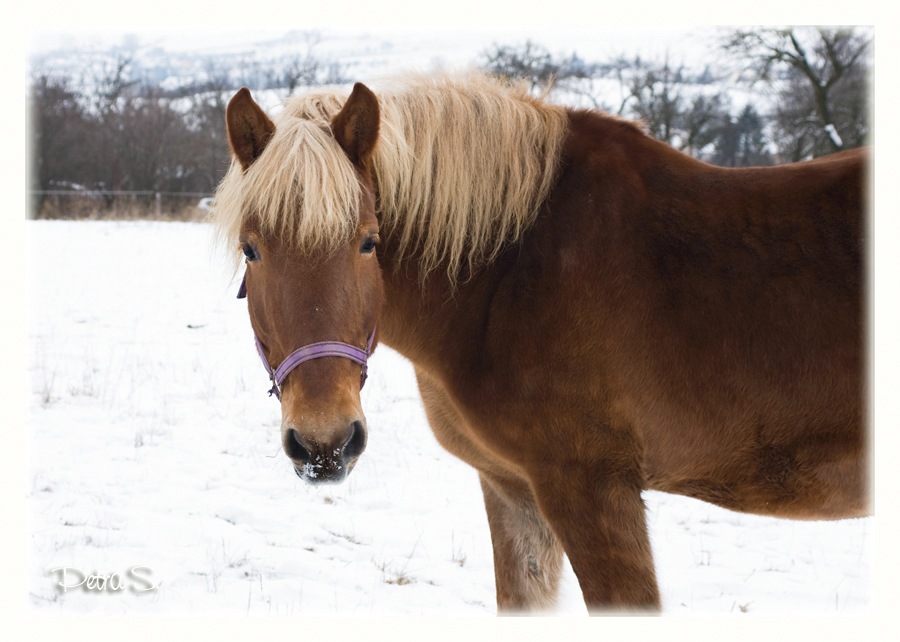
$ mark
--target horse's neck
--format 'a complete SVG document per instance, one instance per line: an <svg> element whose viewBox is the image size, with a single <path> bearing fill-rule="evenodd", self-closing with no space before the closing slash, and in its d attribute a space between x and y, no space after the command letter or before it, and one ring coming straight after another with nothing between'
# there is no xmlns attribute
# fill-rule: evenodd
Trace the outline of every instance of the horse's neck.
<svg viewBox="0 0 900 642"><path fill-rule="evenodd" d="M405 253L406 258L398 263L396 243L382 231L385 238L378 251L385 287L385 301L379 328L380 341L395 349L423 369L473 373L479 371L479 361L485 359L485 339L492 300L506 276L528 262L528 256L539 262L529 245L521 240L515 253L500 255L489 265L480 269L470 278L462 276L453 289L441 265L431 273L423 283L418 270L415 248ZM570 133L562 151L565 167L557 177L557 185L566 184L566 176L575 175L575 184L582 190L595 178L588 173L603 141L625 141L612 149L633 149L637 147L648 152L644 156L655 158L661 153L678 154L666 146L645 136L633 125L588 112L570 113ZM552 217L559 233L542 235L540 257L555 257L555 251L550 244L564 242L565 238L596 232L595 210L576 204L567 206L558 205ZM615 175L617 162L634 161L616 157L606 163L609 175ZM540 228L547 229L548 223L536 222L526 235L534 234ZM576 191L562 196L577 199L584 195Z"/></svg>
<svg viewBox="0 0 900 642"><path fill-rule="evenodd" d="M475 277L463 280L452 287L445 273L439 267L422 282L415 259L405 260L398 266L394 261L389 241L384 248L379 248L379 257L384 281L385 297L379 329L380 341L402 354L418 367L428 371L444 369L477 357L472 351L478 349L478 333L482 331L492 291L492 285L498 278L496 267L492 266L478 272Z"/></svg>

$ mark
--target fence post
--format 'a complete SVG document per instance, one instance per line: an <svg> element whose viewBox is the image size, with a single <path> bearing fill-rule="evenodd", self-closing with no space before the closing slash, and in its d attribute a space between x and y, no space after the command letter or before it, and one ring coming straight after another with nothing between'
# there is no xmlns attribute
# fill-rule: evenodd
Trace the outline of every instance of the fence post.
<svg viewBox="0 0 900 642"><path fill-rule="evenodd" d="M156 204L156 213L157 217L161 218L161 194L160 192L156 192L155 196Z"/></svg>

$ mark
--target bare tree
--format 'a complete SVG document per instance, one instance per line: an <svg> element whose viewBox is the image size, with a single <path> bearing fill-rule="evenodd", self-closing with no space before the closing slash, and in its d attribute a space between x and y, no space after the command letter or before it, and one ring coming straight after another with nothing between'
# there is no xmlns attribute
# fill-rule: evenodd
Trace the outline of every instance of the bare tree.
<svg viewBox="0 0 900 642"><path fill-rule="evenodd" d="M32 77L28 104L30 120L29 137L29 186L34 190L70 189L83 183L87 177L82 160L84 151L86 115L79 95L66 77L53 76L47 73L37 72ZM40 212L44 203L45 195L37 194L29 205L32 213Z"/></svg>
<svg viewBox="0 0 900 642"><path fill-rule="evenodd" d="M322 84L330 85L343 84L348 83L350 80L345 71L346 66L336 61L331 61L325 67L325 73L322 79Z"/></svg>
<svg viewBox="0 0 900 642"><path fill-rule="evenodd" d="M118 110L120 100L128 89L134 85L135 81L128 78L132 61L132 57L123 57L118 53L113 60L104 61L99 72L94 74L93 83L94 89L93 105L102 121Z"/></svg>
<svg viewBox="0 0 900 642"><path fill-rule="evenodd" d="M628 86L629 96L628 102L631 113L642 121L654 138L672 144L678 133L682 112L682 103L681 88L683 66L676 69L670 67L667 60L661 65L646 65L636 58Z"/></svg>
<svg viewBox="0 0 900 642"><path fill-rule="evenodd" d="M789 149L793 161L808 156L818 156L863 144L868 130L866 112L866 78L872 41L866 33L852 28L814 28L790 27L781 29L767 28L731 31L722 38L721 47L738 64L751 73L754 79L773 87L779 103L776 109L781 130L781 145Z"/></svg>
<svg viewBox="0 0 900 642"><path fill-rule="evenodd" d="M282 63L281 77L277 86L287 89L287 96L292 96L299 88L317 85L317 77L320 67L320 62L307 51L306 55L294 54L286 58Z"/></svg>
<svg viewBox="0 0 900 642"><path fill-rule="evenodd" d="M532 89L548 90L562 81L575 78L587 78L591 76L591 69L574 53L569 58L555 59L547 49L529 40L523 45L495 45L481 54L481 68L494 75L512 79L519 79L527 81Z"/></svg>
<svg viewBox="0 0 900 642"><path fill-rule="evenodd" d="M305 46L305 51L292 54L286 57L281 63L281 76L278 80L277 86L287 89L287 96L292 96L297 89L318 84L317 80L322 63L313 54L313 48L322 41L320 32L303 32L301 36Z"/></svg>
<svg viewBox="0 0 900 642"><path fill-rule="evenodd" d="M124 99L117 121L120 126L114 136L116 154L120 162L120 183L123 190L190 191L193 175L197 170L196 150L192 149L183 115L174 106L174 101L160 89L150 84L141 84L134 87Z"/></svg>
<svg viewBox="0 0 900 642"><path fill-rule="evenodd" d="M662 62L644 62L637 56L632 62L621 57L604 66L597 66L606 74L618 80L622 97L617 114L639 119L650 135L692 155L705 157L710 160L718 158L717 154L710 155L705 150L711 144L718 146L722 141L722 129L730 124L729 101L722 91L712 94L705 92L698 93L689 80L687 71L683 64L676 67L670 65L667 58Z"/></svg>
<svg viewBox="0 0 900 642"><path fill-rule="evenodd" d="M339 84L347 82L343 65L336 61L327 61L315 55L314 48L323 41L319 31L307 31L292 34L293 40L303 44L296 45L298 50L268 64L266 86L271 89L276 89L283 99L293 96L298 90L323 84Z"/></svg>
<svg viewBox="0 0 900 642"><path fill-rule="evenodd" d="M702 94L695 96L689 106L680 115L679 124L682 131L680 149L692 155L699 156L708 145L719 142L722 125L729 121L727 100L721 92L710 96Z"/></svg>
<svg viewBox="0 0 900 642"><path fill-rule="evenodd" d="M690 81L684 65L671 66L666 58L662 63L642 61L639 57L628 59L621 56L604 63L585 63L574 54L567 58L554 57L544 47L529 41L520 46L505 46L497 45L483 54L482 68L495 75L526 80L532 88L547 91L562 90L588 100L596 108L640 120L650 135L688 153L703 157L714 162L718 159L731 164L742 164L750 157L766 165L769 161L764 152L740 154L736 151L725 153L719 146L733 144L734 136L744 136L743 129L729 138L727 132L737 131L735 123L740 122L742 127L758 127L747 135L764 148L762 120L731 119L728 101L724 93L697 92ZM598 97L594 80L613 79L618 83L620 95L617 107L609 108ZM711 72L707 69L701 77L706 85L711 81Z"/></svg>
<svg viewBox="0 0 900 642"><path fill-rule="evenodd" d="M201 84L184 89L191 103L184 117L193 142L194 154L197 163L195 185L192 191L212 191L224 175L229 165L230 151L224 129L225 115L228 101L240 85L234 80L226 67L209 59L205 66L205 77Z"/></svg>

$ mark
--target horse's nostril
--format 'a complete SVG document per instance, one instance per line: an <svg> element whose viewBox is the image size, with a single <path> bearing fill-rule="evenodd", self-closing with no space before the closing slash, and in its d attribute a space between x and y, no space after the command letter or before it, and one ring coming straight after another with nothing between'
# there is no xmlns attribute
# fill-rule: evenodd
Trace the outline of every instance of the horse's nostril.
<svg viewBox="0 0 900 642"><path fill-rule="evenodd" d="M341 454L345 463L351 461L360 455L365 448L366 442L366 434L365 429L360 421L354 421L351 425L351 431L348 439L343 446Z"/></svg>
<svg viewBox="0 0 900 642"><path fill-rule="evenodd" d="M296 430L290 429L284 444L285 451L289 458L295 461L306 463L312 459L309 450L302 444L299 434Z"/></svg>

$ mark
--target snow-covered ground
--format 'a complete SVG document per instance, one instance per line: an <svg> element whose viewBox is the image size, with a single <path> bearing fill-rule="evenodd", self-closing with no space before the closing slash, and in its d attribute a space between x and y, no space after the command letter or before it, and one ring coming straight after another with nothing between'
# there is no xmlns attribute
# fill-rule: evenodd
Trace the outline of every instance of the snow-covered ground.
<svg viewBox="0 0 900 642"><path fill-rule="evenodd" d="M369 426L369 447L345 485L311 489L296 477L280 448L278 403L266 395L267 379L255 352L245 302L235 299L237 283L211 245L210 228L200 223L28 221L26 225L28 254L28 368L31 379L27 419L27 599L33 614L256 615L494 615L495 605L489 532L475 471L440 449L427 426L409 363L384 345L374 353L362 399ZM678 496L647 492L648 517L665 615L866 615L874 613L873 568L874 518L828 522L794 522L738 514ZM127 590L60 590L61 566L87 574L117 574ZM585 614L575 576L567 566L558 614ZM75 584L83 577L70 569L66 583Z"/></svg>

